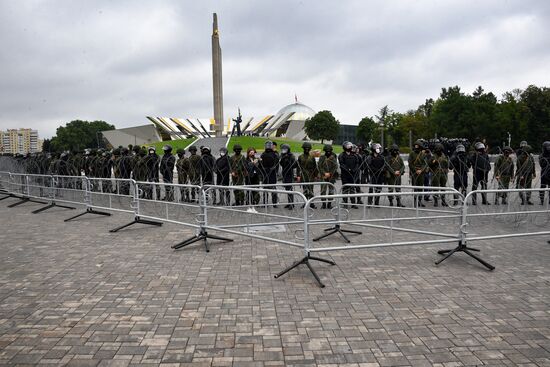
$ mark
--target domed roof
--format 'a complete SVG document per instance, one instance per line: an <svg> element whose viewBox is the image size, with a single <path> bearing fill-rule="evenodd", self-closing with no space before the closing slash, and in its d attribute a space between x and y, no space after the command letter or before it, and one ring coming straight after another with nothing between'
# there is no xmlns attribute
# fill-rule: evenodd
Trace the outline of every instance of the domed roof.
<svg viewBox="0 0 550 367"><path fill-rule="evenodd" d="M301 103L297 102L288 105L282 108L276 115L288 115L294 113L288 120L298 120L303 121L314 116L317 113L313 109Z"/></svg>

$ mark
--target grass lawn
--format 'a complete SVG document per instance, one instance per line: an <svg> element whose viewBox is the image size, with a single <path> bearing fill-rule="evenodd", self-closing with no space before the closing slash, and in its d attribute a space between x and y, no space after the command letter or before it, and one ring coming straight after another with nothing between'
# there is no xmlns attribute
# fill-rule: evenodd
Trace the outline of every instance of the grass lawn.
<svg viewBox="0 0 550 367"><path fill-rule="evenodd" d="M249 147L255 148L259 152L264 152L264 145L266 141L270 140L277 143L277 149L280 153L282 144L287 144L290 146L291 152L298 153L302 153L302 141L293 140L282 138L274 138L243 136L239 137L231 137L230 141L228 145L228 149L231 153L235 144L240 144L245 152ZM313 150L317 150L322 151L324 144L316 143L312 143ZM343 151L341 145L333 145L333 152L337 154Z"/></svg>

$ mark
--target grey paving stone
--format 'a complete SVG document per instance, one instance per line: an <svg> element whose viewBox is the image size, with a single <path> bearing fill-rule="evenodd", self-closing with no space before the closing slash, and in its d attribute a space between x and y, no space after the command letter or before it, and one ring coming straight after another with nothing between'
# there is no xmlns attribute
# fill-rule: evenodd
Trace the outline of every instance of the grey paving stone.
<svg viewBox="0 0 550 367"><path fill-rule="evenodd" d="M213 365L218 366L440 366L444 367L486 365L511 366L550 366L550 299L548 295L550 253L546 239L535 237L477 243L483 257L498 267L490 273L459 253L437 267L433 265L438 250L449 246L424 246L359 250L319 254L336 261L337 265L312 264L327 287L320 290L306 268L300 267L277 280L272 276L301 256L300 251L268 242L237 237L235 243L213 244L208 255L199 244L180 251L171 250L169 245L191 236L193 231L170 224L157 228L138 226L112 234L107 230L132 219L123 213L107 218L88 217L64 224L67 211L57 209L38 215L29 214L34 203L7 209L10 199L0 202L0 351L0 365L139 366ZM508 229L509 223L498 221L475 230L497 233ZM366 235L383 240L385 234L377 229L368 229ZM331 243L340 244L341 240L333 237Z"/></svg>

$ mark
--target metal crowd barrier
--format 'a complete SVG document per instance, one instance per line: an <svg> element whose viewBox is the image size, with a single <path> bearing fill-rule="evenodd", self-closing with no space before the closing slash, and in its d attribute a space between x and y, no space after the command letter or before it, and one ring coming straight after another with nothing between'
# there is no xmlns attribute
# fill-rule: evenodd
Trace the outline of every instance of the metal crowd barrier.
<svg viewBox="0 0 550 367"><path fill-rule="evenodd" d="M472 253L480 250L468 246L468 242L528 236L550 235L550 188L540 189L477 190L464 196L451 187L398 186L362 184L344 186L346 193L314 196L308 199L297 187L324 185L335 190L333 183L323 182L244 186L184 185L153 182L137 182L131 179L93 178L82 176L54 176L11 173L0 171L0 193L20 199L14 206L26 201L47 200L50 204L34 212L39 212L61 203L86 205L86 211L66 220L71 220L88 213L106 215L113 211L133 214L135 220L110 231L115 232L136 223L160 226L163 221L196 229L195 235L171 247L178 249L202 240L208 252L208 239L229 241L233 239L210 234L211 231L257 239L302 249L305 256L274 276L277 278L302 264L308 267L321 287L325 286L309 262L319 261L335 265L332 260L314 256L316 253L380 247L426 245L458 243L453 249L437 251L444 256L435 263L440 263L455 253L463 252L477 260L491 271L495 267ZM445 199L448 205L435 207L431 201L424 207L418 205L418 197ZM483 195L491 205L484 204L472 205L472 195ZM341 235L342 243L324 240L334 234ZM495 196L506 200L496 205L490 199ZM534 202L541 197L543 202L529 205L529 193ZM496 229L491 225L496 221L504 225ZM402 205L389 205L397 202L397 197ZM374 234L370 229L382 230ZM387 190L400 188L400 192Z"/></svg>

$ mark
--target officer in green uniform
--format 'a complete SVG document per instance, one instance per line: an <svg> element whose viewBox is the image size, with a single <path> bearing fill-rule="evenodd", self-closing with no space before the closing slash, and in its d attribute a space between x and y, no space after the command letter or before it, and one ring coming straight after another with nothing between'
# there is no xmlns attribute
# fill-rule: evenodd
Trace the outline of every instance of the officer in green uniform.
<svg viewBox="0 0 550 367"><path fill-rule="evenodd" d="M434 154L429 160L428 164L431 171L433 175L432 178L432 187L446 187L447 183L449 167L449 162L447 156L443 153L444 148L442 144L439 143L434 146ZM434 195L434 207L438 206L438 200L440 197L442 206L448 206L446 202L445 196L443 193L439 195Z"/></svg>
<svg viewBox="0 0 550 367"><path fill-rule="evenodd" d="M312 146L310 142L304 142L302 145L303 153L298 157L297 176L297 182L307 183L314 182L318 178L319 174L317 164L314 157L310 153ZM307 185L303 185L303 192L306 199L310 199L314 196L314 192L313 185L309 185L305 184ZM311 207L313 208L317 208L312 202Z"/></svg>
<svg viewBox="0 0 550 367"><path fill-rule="evenodd" d="M508 189L511 179L514 175L514 162L510 156L513 151L508 145L503 150L503 154L499 156L495 164L494 178L497 180L499 189ZM498 204L498 196L502 197L502 203L507 205L507 193L504 193L495 195L495 204Z"/></svg>
<svg viewBox="0 0 550 367"><path fill-rule="evenodd" d="M333 148L331 144L326 144L322 150L326 153L320 157L318 163L319 173L322 181L329 184L321 184L321 195L326 195L327 191L329 195L334 195L334 185L338 176L338 164L336 155L333 152ZM328 209L332 208L332 202L327 199L323 199L322 209Z"/></svg>
<svg viewBox="0 0 550 367"><path fill-rule="evenodd" d="M239 144L235 144L233 148L234 153L230 158L230 169L231 173L232 185L237 186L244 185L247 173L246 164L246 158L242 154L242 148ZM240 190L236 190L234 193L236 206L244 205L245 197L244 191Z"/></svg>
<svg viewBox="0 0 550 367"><path fill-rule="evenodd" d="M520 148L517 153L517 161L516 184L517 189L530 189L532 186L532 180L536 177L535 168L535 164L534 159L531 153L531 147L526 144ZM528 204L529 205L533 205L531 198L531 192L520 192L519 194L522 205Z"/></svg>
<svg viewBox="0 0 550 367"><path fill-rule="evenodd" d="M178 184L182 185L186 185L188 182L188 173L190 165L189 159L185 155L185 149L179 148L177 151L178 160L177 161L176 166L178 177ZM181 199L184 202L189 202L189 192L187 188L184 187L180 189Z"/></svg>
<svg viewBox="0 0 550 367"><path fill-rule="evenodd" d="M188 173L189 183L192 185L197 185L197 186L201 184L200 180L201 164L201 156L197 155L197 147L193 145L188 149L190 153L189 162L189 168ZM197 189L193 188L191 190L191 201L195 201L197 196Z"/></svg>
<svg viewBox="0 0 550 367"><path fill-rule="evenodd" d="M426 156L423 150L423 141L419 139L414 142L413 151L409 155L408 161L410 178L413 186L424 186L424 176L428 168L426 160ZM414 200L414 205L417 206L423 207L425 206L422 202L422 195L415 195ZM414 189L415 192L422 191L422 189Z"/></svg>
<svg viewBox="0 0 550 367"><path fill-rule="evenodd" d="M386 157L386 181L388 185L392 186L401 185L401 178L405 171L405 167L404 162L399 153L399 147L394 144L390 148L390 155ZM406 207L402 204L400 196L396 196L396 207ZM401 188L395 188L389 187L387 192L401 192ZM389 205L393 207L393 196L389 196Z"/></svg>

